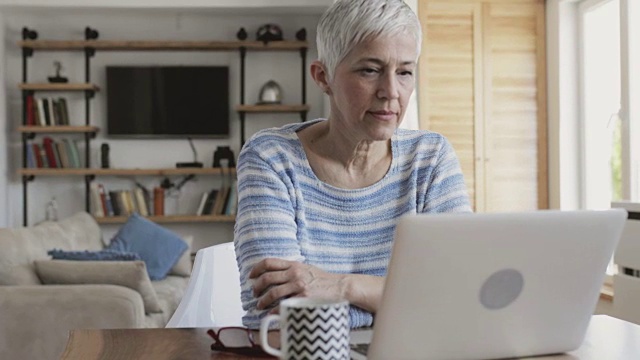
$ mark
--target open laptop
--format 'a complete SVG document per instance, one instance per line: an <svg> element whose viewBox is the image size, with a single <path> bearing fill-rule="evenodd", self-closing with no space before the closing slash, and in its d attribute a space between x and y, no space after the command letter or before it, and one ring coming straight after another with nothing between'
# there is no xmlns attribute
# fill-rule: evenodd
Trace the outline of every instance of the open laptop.
<svg viewBox="0 0 640 360"><path fill-rule="evenodd" d="M601 211L539 211L531 213L410 215L401 218L398 223L381 307L376 316L372 339L367 354L367 359L491 359L561 353L578 348L583 341L589 321L597 303L606 268L620 237L626 217L626 210L616 209ZM354 347L352 357L357 360L366 358Z"/></svg>

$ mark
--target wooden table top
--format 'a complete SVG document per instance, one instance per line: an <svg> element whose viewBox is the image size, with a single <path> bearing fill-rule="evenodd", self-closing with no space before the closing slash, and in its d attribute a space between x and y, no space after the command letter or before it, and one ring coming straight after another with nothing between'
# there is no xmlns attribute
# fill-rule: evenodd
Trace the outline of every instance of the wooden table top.
<svg viewBox="0 0 640 360"><path fill-rule="evenodd" d="M254 358L211 351L212 340L206 333L204 328L194 329L126 329L104 330L72 330L65 351L61 357L65 360L149 359L158 360L199 359L225 360L240 359L245 360L266 358ZM567 354L539 357L534 360L565 360L640 359L640 326L604 315L596 315L592 319L584 342L580 348Z"/></svg>

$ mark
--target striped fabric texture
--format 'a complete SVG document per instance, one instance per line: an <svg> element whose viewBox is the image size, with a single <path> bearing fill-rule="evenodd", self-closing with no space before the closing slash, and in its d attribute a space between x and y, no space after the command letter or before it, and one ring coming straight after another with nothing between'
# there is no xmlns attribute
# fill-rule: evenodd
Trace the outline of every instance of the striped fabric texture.
<svg viewBox="0 0 640 360"><path fill-rule="evenodd" d="M397 129L392 138L392 163L386 175L377 183L361 189L341 189L320 181L312 171L296 132L323 119L260 131L247 142L240 154L237 168L239 201L234 234L235 249L240 272L242 304L247 313L243 319L245 326L259 329L260 320L269 310L256 311L257 298L252 294L252 282L247 278L253 266L265 258L278 258L303 262L333 273L365 274L385 277L390 256L396 220L402 215L415 213L470 212L469 199L457 158L451 146L443 136L433 132ZM349 311L351 328L371 326L373 321L372 314L352 305Z"/></svg>

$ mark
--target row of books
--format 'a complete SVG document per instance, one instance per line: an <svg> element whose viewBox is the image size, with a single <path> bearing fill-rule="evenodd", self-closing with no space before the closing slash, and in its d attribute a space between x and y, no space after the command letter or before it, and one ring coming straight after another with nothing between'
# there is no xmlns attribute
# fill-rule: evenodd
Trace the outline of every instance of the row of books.
<svg viewBox="0 0 640 360"><path fill-rule="evenodd" d="M134 189L110 191L105 185L93 181L90 186L91 208L92 215L97 218L116 216L128 216L134 213L137 213L143 216L164 216L165 189L159 187L154 188L152 192L139 185ZM223 186L219 189L215 189L209 192L204 192L198 211L198 215L235 215L237 210L237 200L236 183L235 181L229 186Z"/></svg>
<svg viewBox="0 0 640 360"><path fill-rule="evenodd" d="M65 139L55 141L49 137L44 137L41 145L35 142L26 144L25 150L27 159L27 168L80 168L84 167L76 141Z"/></svg>
<svg viewBox="0 0 640 360"><path fill-rule="evenodd" d="M203 193L197 212L197 215L235 215L237 211L237 182L233 181L230 186L224 185L219 189L214 189L208 192Z"/></svg>
<svg viewBox="0 0 640 360"><path fill-rule="evenodd" d="M47 126L70 125L68 109L66 98L62 97L54 98L36 98L32 95L28 95L26 99L26 117L27 125L34 126Z"/></svg>
<svg viewBox="0 0 640 360"><path fill-rule="evenodd" d="M138 187L132 190L123 190L109 191L103 184L92 182L90 187L91 197L91 212L94 217L127 216L137 213L143 216L159 215L163 215L163 209L162 211L153 206L149 192L145 189Z"/></svg>

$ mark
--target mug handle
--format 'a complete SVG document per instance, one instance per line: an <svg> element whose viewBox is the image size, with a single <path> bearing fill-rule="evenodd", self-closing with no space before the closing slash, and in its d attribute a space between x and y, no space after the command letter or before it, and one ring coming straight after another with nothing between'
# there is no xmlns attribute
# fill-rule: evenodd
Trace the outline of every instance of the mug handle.
<svg viewBox="0 0 640 360"><path fill-rule="evenodd" d="M269 346L268 341L268 332L269 324L274 321L279 321L281 315L275 314L271 314L262 319L260 329L260 343L262 348L265 352L269 354L277 357L281 357L282 353L281 351L276 349Z"/></svg>

